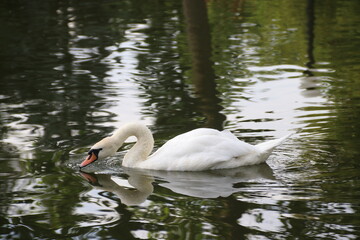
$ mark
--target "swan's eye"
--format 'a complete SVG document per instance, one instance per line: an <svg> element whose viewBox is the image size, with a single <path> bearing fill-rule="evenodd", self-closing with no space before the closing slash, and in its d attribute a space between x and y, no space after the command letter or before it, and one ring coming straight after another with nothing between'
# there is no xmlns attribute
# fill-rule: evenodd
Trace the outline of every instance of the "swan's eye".
<svg viewBox="0 0 360 240"><path fill-rule="evenodd" d="M99 153L102 149L103 148L98 148L100 149L90 149L90 152L89 150L88 155L94 154L97 158Z"/></svg>

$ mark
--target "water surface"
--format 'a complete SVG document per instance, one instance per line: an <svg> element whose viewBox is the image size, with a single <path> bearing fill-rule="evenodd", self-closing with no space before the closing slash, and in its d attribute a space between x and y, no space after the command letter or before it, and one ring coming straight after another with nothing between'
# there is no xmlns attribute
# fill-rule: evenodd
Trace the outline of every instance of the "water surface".
<svg viewBox="0 0 360 240"><path fill-rule="evenodd" d="M0 4L0 80L0 189L0 236L5 239L306 239L357 239L360 235L360 120L360 30L360 4L358 0L330 1L194 1L87 1L83 2L55 1L42 3L22 1L5 1ZM107 159L103 165L98 163L79 172L75 165L81 162L90 146L130 120L147 123L154 134L156 149L172 137L199 126L230 130L240 139L253 144L280 137L292 132L296 133L273 153L265 164L237 169L196 173L173 173L124 169L119 162L132 143L125 145L116 156Z"/></svg>

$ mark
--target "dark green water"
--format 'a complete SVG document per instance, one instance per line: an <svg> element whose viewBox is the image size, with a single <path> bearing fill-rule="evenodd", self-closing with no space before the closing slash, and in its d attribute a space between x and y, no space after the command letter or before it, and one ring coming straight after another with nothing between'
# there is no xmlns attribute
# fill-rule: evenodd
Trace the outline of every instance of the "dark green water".
<svg viewBox="0 0 360 240"><path fill-rule="evenodd" d="M190 0L178 1L37 1L3 0L0 4L0 239L359 239L360 233L360 0L343 0L205 1ZM109 159L102 165L96 164L81 174L75 166L83 160L90 146L123 124L132 121L141 121L149 125L154 134L157 148L172 137L197 127L208 127L231 130L238 138L254 144L295 132L292 138L274 152L265 164L226 171L191 173L173 173L123 170L119 161L131 144L126 145L116 156Z"/></svg>

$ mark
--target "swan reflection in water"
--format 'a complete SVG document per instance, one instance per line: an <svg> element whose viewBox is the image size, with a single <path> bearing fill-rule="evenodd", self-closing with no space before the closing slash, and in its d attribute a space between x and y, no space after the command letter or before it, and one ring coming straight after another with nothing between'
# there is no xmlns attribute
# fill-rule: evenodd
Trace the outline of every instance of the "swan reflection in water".
<svg viewBox="0 0 360 240"><path fill-rule="evenodd" d="M138 205L144 202L151 193L153 192L154 188L152 184L154 182L154 178L152 176L135 173L127 174L129 175L128 182L134 188L130 188L125 185L120 185L114 180L115 174L107 174L99 173L101 174L94 173L80 172L80 175L87 180L90 184L94 186L95 188L114 193L118 196L122 203L129 206L134 205Z"/></svg>
<svg viewBox="0 0 360 240"><path fill-rule="evenodd" d="M239 183L251 181L268 180L275 180L272 169L265 163L257 165L249 166L232 169L225 169L200 172L190 172L162 171L135 169L123 169L124 173L129 176L127 181L134 188L130 188L124 184L117 183L116 179L120 179L119 175L114 174L92 173L80 172L81 176L96 188L114 193L118 196L122 203L129 206L134 205L138 205L144 202L151 194L154 190L153 183L171 190L176 193L188 196L200 198L208 198L227 197L242 190L236 187Z"/></svg>

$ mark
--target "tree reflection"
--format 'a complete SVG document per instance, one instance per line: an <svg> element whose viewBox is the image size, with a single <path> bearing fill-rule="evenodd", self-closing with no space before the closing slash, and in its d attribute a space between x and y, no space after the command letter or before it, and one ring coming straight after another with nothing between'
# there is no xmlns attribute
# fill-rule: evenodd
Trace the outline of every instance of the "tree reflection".
<svg viewBox="0 0 360 240"><path fill-rule="evenodd" d="M111 119L100 119L94 115L102 108L107 107L105 103L101 103L103 94L109 94L109 90L101 83L108 69L106 65L97 62L109 53L102 49L104 39L96 37L97 33L91 32L92 29L85 31L78 26L86 26L80 16L75 22L76 6L54 2L43 5L40 9L37 4L28 4L24 6L13 4L7 7L5 18L17 18L16 23L26 23L27 29L16 28L10 25L6 27L14 28L13 33L5 36L16 36L17 41L9 40L2 66L3 70L0 94L13 97L3 102L9 105L6 113L26 115L26 119L22 124L39 125L43 134L36 140L36 146L53 150L59 140L66 139L73 142L66 143L67 147L74 144L79 135L74 133L85 132L90 135L94 132L93 126L104 121L110 122ZM96 48L89 47L81 49L88 50L88 54L75 51L84 41L77 38L82 34L86 35ZM49 20L44 24L37 21L41 17ZM38 36L44 36L46 42L40 41ZM19 103L18 108L10 105L15 103ZM110 131L103 127L103 131ZM40 17L34 19L34 15ZM5 63L11 61L11 65ZM75 36L74 31L78 32Z"/></svg>
<svg viewBox="0 0 360 240"><path fill-rule="evenodd" d="M307 26L306 24L307 30L307 54L308 60L305 64L306 68L308 68L304 71L304 75L301 86L304 90L302 95L309 97L315 97L321 95L320 89L321 81L321 77L317 77L312 71L316 62L314 54L315 34L315 0L308 0L306 10Z"/></svg>
<svg viewBox="0 0 360 240"><path fill-rule="evenodd" d="M192 79L200 104L200 110L206 118L206 122L205 126L217 129L222 131L225 116L219 112L223 109L220 105L221 100L217 97L218 91L216 90L215 75L213 67L212 52L211 36L206 6L205 2L201 0L184 0L183 3L186 25L188 42L192 61Z"/></svg>
<svg viewBox="0 0 360 240"><path fill-rule="evenodd" d="M1 2L1 8L2 36L4 36L2 43L0 64L1 74L0 88L1 106L1 140L17 137L11 144L1 144L1 155L11 152L18 153L15 161L1 161L2 172L7 173L18 172L20 175L1 184L1 190L5 194L1 201L1 213L7 215L13 220L6 222L10 225L18 219L18 223L33 229L16 229L17 234L33 236L32 230L39 236L55 238L58 233L64 236L72 236L72 230L80 222L85 220L83 216L77 216L74 212L75 206L82 201L80 194L83 188L71 174L58 166L69 158L69 151L80 141L84 144L89 144L99 137L94 134L102 135L113 129L102 124L112 122L113 114L98 114L106 111L111 103L103 100L109 95L118 93L106 85L104 80L109 69L108 64L104 64L100 61L111 53L105 47L121 38L122 30L113 31L115 26L110 24L102 28L95 26L118 16L118 11L109 7L99 8L97 2L81 4L65 1L58 1L41 4L17 1ZM31 151L27 152L23 149L22 142ZM86 13L85 9L90 10L91 14Z"/></svg>

